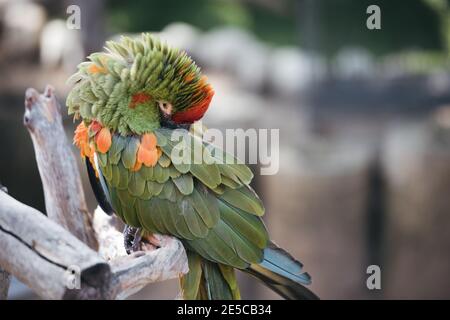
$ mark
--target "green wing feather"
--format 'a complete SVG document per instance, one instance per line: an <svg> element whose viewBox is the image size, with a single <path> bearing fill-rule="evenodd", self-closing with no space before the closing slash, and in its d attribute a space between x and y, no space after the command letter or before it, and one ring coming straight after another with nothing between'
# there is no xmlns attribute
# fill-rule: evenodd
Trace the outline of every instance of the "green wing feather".
<svg viewBox="0 0 450 320"><path fill-rule="evenodd" d="M201 256L191 251L187 252L189 268L189 273L180 278L182 290L184 300L190 300L219 299L223 300L240 299L240 292L238 287L234 269L226 265L213 263L203 260Z"/></svg>
<svg viewBox="0 0 450 320"><path fill-rule="evenodd" d="M201 142L200 150L209 154L216 162L205 164L198 163L177 165L171 157L173 149L180 147L177 141L172 141L172 130L162 128L155 131L159 147L164 152L154 167L143 166L137 171L132 171L136 161L139 140L137 136L121 136L114 133L110 150L99 158L100 168L109 186L114 208L125 222L131 226L142 227L147 231L173 235L181 239L187 247L196 252L205 259L228 266L244 269L263 260L263 250L268 242L268 234L260 217L264 212L264 208L259 198L247 184L252 178L252 173L245 165L237 163L231 156L209 144ZM183 136L194 141L193 147L187 144L181 146L191 160L195 160L193 155L195 148L199 147L199 140L187 131L181 131ZM213 278L220 274L226 278L230 278L225 267L221 270L214 268L209 270ZM232 160L231 164L218 162L219 159Z"/></svg>
<svg viewBox="0 0 450 320"><path fill-rule="evenodd" d="M186 300L190 300L201 299L201 295L199 291L200 285L201 279L202 281L202 276L201 257L197 254L191 251L187 251L188 262L189 268L189 272L180 279L181 285L183 292L183 298Z"/></svg>

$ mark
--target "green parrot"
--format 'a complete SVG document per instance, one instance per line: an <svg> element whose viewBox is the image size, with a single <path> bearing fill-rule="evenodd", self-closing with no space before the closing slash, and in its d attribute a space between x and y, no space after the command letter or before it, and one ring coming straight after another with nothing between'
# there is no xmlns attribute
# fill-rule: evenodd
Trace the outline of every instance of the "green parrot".
<svg viewBox="0 0 450 320"><path fill-rule="evenodd" d="M126 225L124 232L127 253L138 250L141 238L156 233L174 236L181 240L187 252L189 272L181 277L180 282L184 299L240 299L240 294L235 274L235 268L247 272L255 276L280 295L289 299L316 299L316 295L303 286L311 283L310 275L302 271L302 264L271 241L261 217L264 213L263 203L249 185L254 175L247 166L212 144L203 140L193 124L203 117L215 92L199 68L184 51L169 47L151 34L143 34L138 38L122 37L120 41L106 42L106 51L90 54L89 60L80 64L77 72L68 80L73 86L67 98L68 113L82 120L75 131L74 142L86 160L91 184L100 206L109 214L115 213ZM199 153L204 161L196 161Z"/></svg>

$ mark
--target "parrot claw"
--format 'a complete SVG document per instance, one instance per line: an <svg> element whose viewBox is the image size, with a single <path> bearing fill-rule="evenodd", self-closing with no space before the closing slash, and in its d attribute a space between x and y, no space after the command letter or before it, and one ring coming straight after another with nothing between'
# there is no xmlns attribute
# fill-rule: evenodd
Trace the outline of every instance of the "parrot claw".
<svg viewBox="0 0 450 320"><path fill-rule="evenodd" d="M161 241L159 237L154 235L155 234L150 234L146 236L146 240L152 245L156 248L161 247L162 245Z"/></svg>
<svg viewBox="0 0 450 320"><path fill-rule="evenodd" d="M126 225L123 232L124 238L124 244L127 254L130 254L134 252L140 251L140 242L142 238L141 232L141 228L137 228Z"/></svg>
<svg viewBox="0 0 450 320"><path fill-rule="evenodd" d="M131 248L132 252L142 251L141 250L141 248L140 243L142 239L141 229L139 227L136 231L136 233L134 239L132 243L132 247Z"/></svg>

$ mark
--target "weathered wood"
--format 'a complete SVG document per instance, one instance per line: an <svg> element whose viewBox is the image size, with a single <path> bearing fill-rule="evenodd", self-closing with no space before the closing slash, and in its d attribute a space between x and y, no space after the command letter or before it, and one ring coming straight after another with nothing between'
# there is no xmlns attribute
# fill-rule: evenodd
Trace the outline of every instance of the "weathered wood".
<svg viewBox="0 0 450 320"><path fill-rule="evenodd" d="M0 192L0 242L2 246L0 253L0 265L8 272L26 284L43 298L58 299L69 297L109 298L108 285L111 272L109 265L96 253L73 235L38 211L15 200L4 192ZM77 275L79 275L80 290L71 290L71 279L77 280Z"/></svg>
<svg viewBox="0 0 450 320"><path fill-rule="evenodd" d="M51 86L47 86L42 94L31 88L27 89L25 96L25 106L24 123L28 130L32 139L41 179L43 184L47 216L68 230L79 239L95 250L98 246L92 230L91 216L88 212L80 177L74 156L71 150L64 131L59 105L54 94L54 90Z"/></svg>
<svg viewBox="0 0 450 320"><path fill-rule="evenodd" d="M11 278L9 273L4 270L0 268L0 300L4 300L7 299L10 283Z"/></svg>
<svg viewBox="0 0 450 320"><path fill-rule="evenodd" d="M184 249L180 241L175 238L161 235L153 235L160 242L161 248L151 251L136 252L134 254L115 259L110 263L115 280L113 289L118 292L117 299L123 299L139 291L147 284L176 278L188 272L187 257Z"/></svg>
<svg viewBox="0 0 450 320"><path fill-rule="evenodd" d="M32 138L38 166L43 184L46 205L47 217L40 212L17 201L0 190L0 242L2 246L0 253L0 265L6 272L0 274L8 275L0 283L0 296L6 296L9 281L9 272L27 285L43 298L58 299L84 299L88 298L105 299L123 299L139 290L148 283L176 278L188 271L187 258L182 243L175 238L156 235L140 243L142 251L128 256L124 249L121 223L117 218L107 216L101 209L97 209L94 217L88 212L78 169L69 144L65 136L59 107L52 88L48 85L43 94L39 94L35 89L28 89L26 93L24 123L28 129Z"/></svg>
<svg viewBox="0 0 450 320"><path fill-rule="evenodd" d="M0 253L0 264L7 272L0 273L0 277L4 274L12 274L27 285L42 298L51 299L123 299L136 292L149 283L176 278L188 271L187 260L184 248L179 240L166 236L154 235L152 241L159 246L158 250L151 244L143 244L143 250L128 256L123 248L123 237L121 232L117 231L115 222L98 208L96 212L96 229L99 233L100 250L109 261L109 265L106 260L63 228L46 217L40 212L17 201L0 190L0 242L2 246ZM6 296L7 286L4 290L0 290Z"/></svg>
<svg viewBox="0 0 450 320"><path fill-rule="evenodd" d="M142 251L127 256L123 243L123 234L117 228L121 229L121 224L117 222L117 218L108 216L98 207L94 213L94 228L98 236L99 246L99 253L104 259L109 260L114 276L113 282L114 290L118 293L117 298L122 299L141 290L146 284L176 278L188 272L187 257L183 245L178 239L172 237L154 234L151 238L141 244ZM148 243L149 240L153 243Z"/></svg>
<svg viewBox="0 0 450 320"><path fill-rule="evenodd" d="M4 270L0 267L0 300L6 300L8 296L8 294L11 278L9 273ZM3 192L7 193L7 188L5 187L0 183L0 192L4 191Z"/></svg>

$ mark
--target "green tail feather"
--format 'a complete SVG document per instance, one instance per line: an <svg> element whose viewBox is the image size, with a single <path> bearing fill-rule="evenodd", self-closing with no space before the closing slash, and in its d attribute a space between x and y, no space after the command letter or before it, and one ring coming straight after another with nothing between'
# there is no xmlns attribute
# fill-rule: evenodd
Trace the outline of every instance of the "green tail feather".
<svg viewBox="0 0 450 320"><path fill-rule="evenodd" d="M240 294L234 270L234 268L220 264L208 261L192 251L187 251L189 267L189 272L181 278L181 284L184 300L233 300L240 299Z"/></svg>

